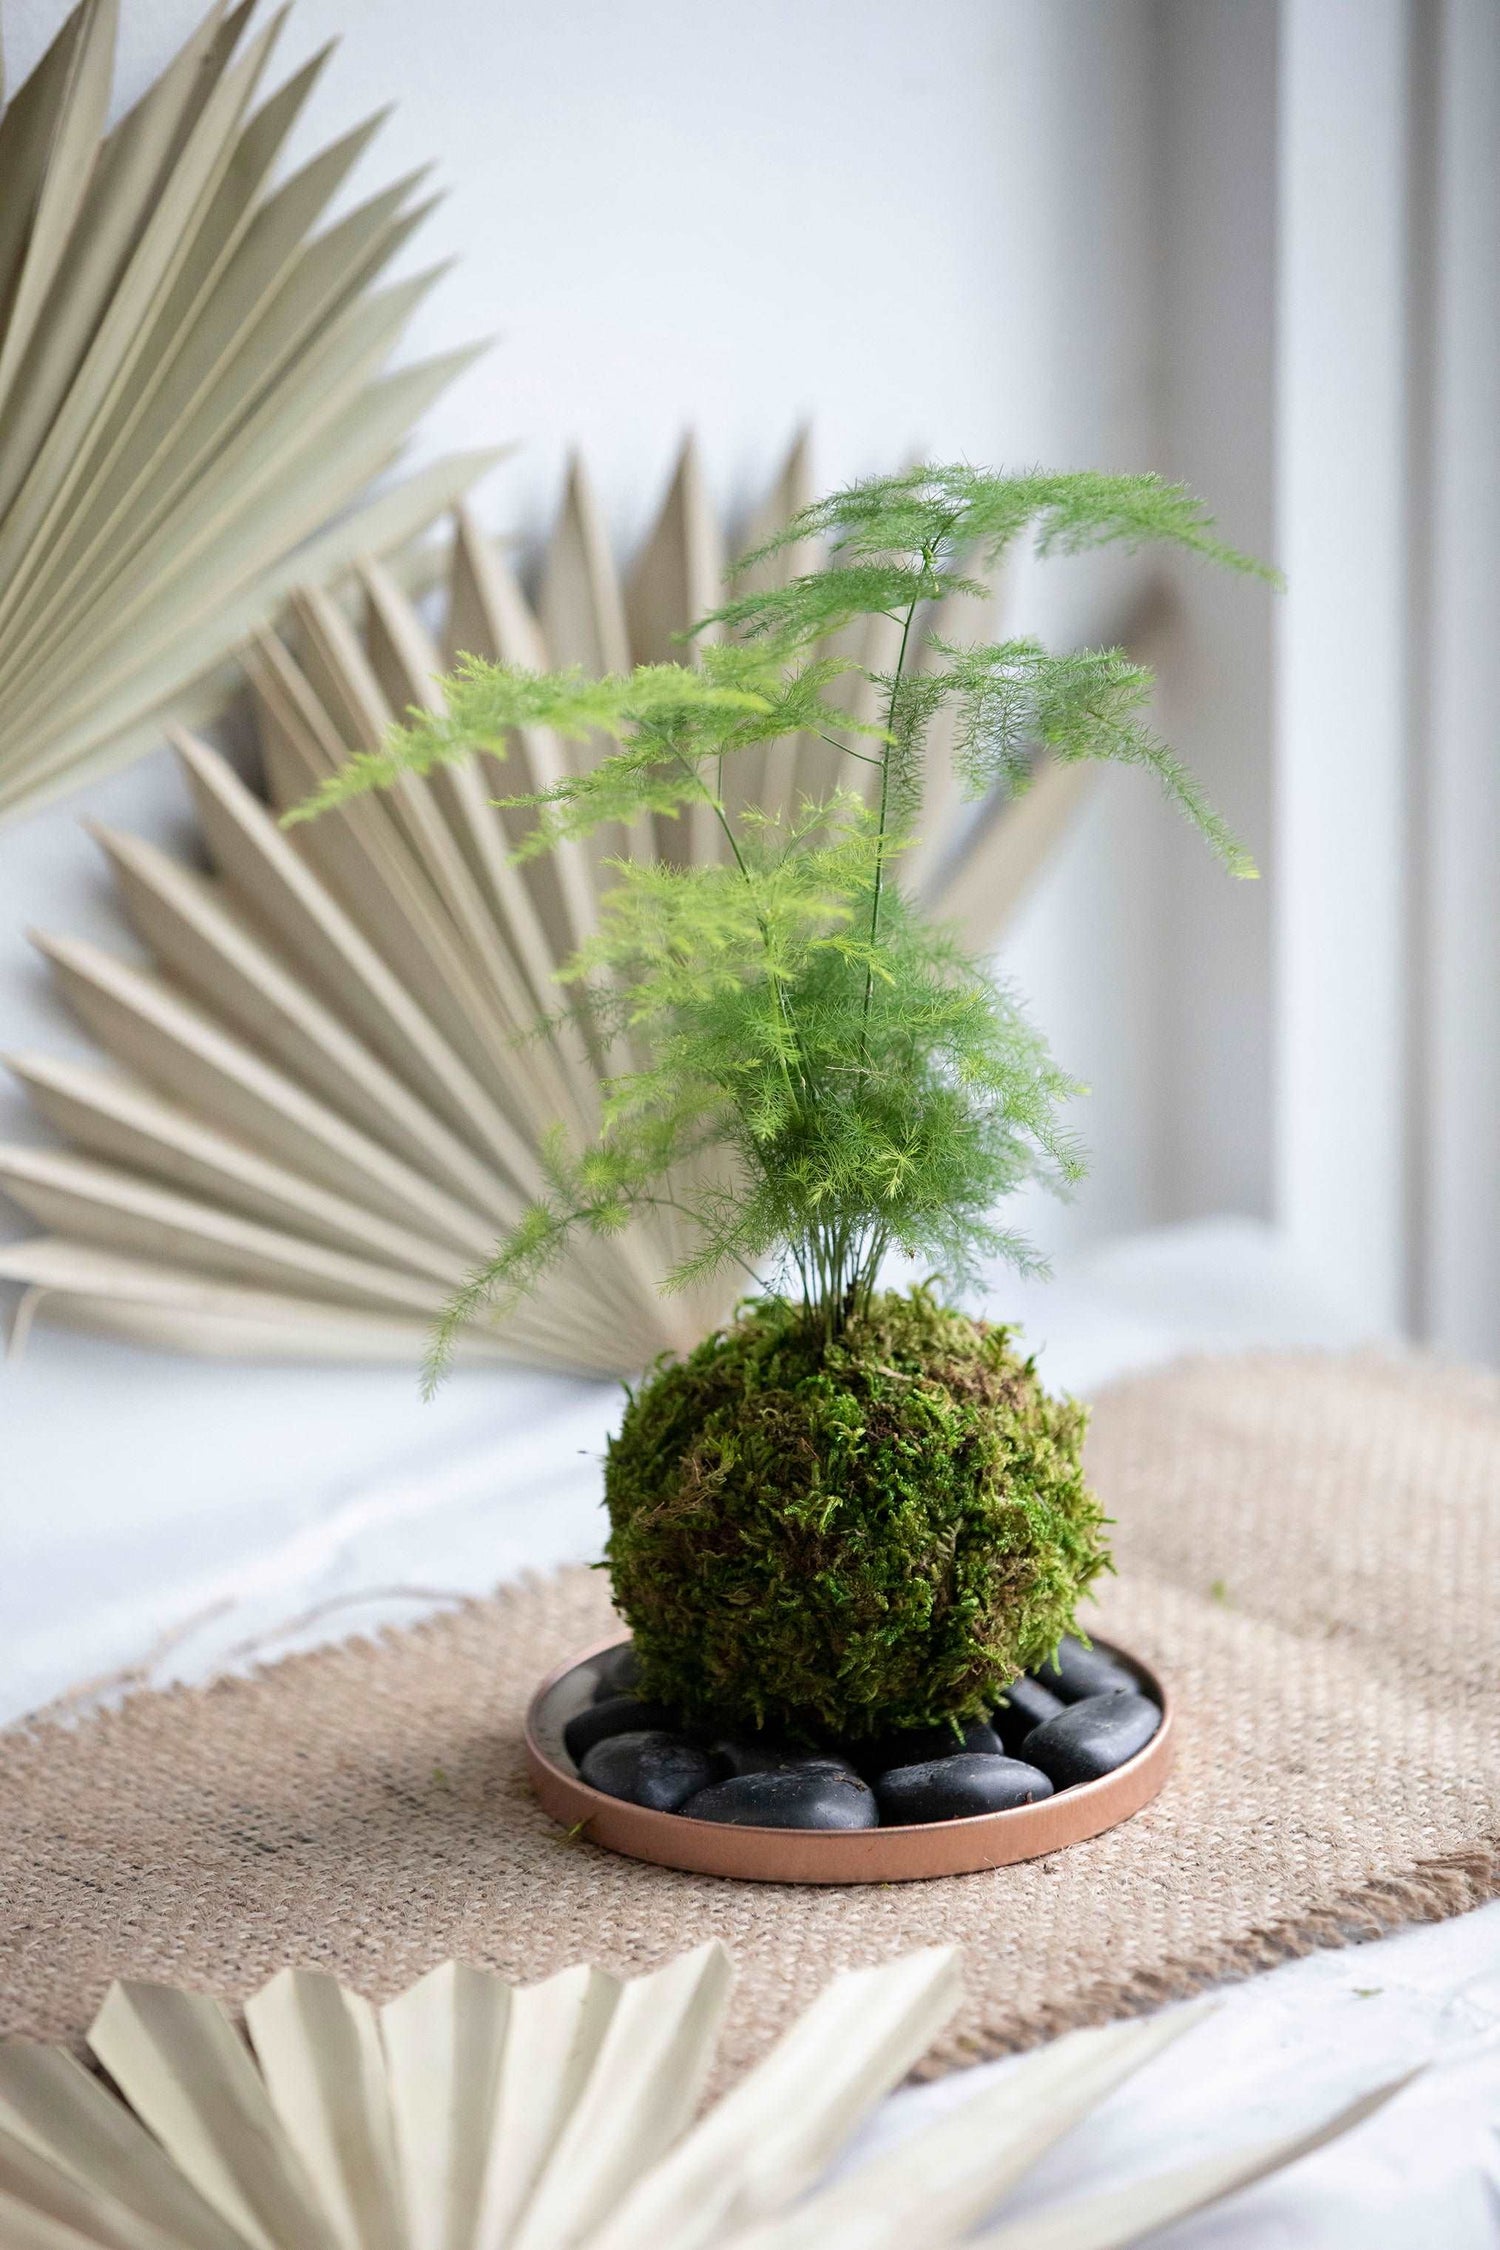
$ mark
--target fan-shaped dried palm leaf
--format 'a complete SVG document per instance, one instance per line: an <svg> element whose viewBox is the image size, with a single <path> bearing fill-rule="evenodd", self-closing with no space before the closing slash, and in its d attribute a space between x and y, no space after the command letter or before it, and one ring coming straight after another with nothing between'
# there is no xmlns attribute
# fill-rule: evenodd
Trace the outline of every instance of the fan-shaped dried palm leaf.
<svg viewBox="0 0 1500 2250"><path fill-rule="evenodd" d="M19 2042L0 2048L0 2233L19 2250L559 2250L905 2250L979 2241L988 2250L1111 2250L1262 2177L1364 2119L1395 2089L1383 2088L1309 2132L1214 2159L976 2237L972 2230L1043 2155L1126 2079L1196 2022L1200 2011L1073 2034L1034 2055L939 2121L821 2187L817 2183L863 2118L918 2060L957 2000L957 1956L940 1949L835 1978L759 2066L697 2121L731 1978L728 1957L713 1944L630 1983L578 1966L528 1988L449 1962L379 2010L321 1973L285 1969L245 2006L254 2059L213 2000L149 1983L113 1986L88 2038L130 2111L63 2051Z"/></svg>
<svg viewBox="0 0 1500 2250"><path fill-rule="evenodd" d="M380 371L434 273L378 291L373 284L424 214L413 175L314 234L326 209L381 120L372 117L275 186L271 173L329 50L254 107L281 17L255 27L256 0L212 9L165 72L120 122L107 131L118 0L82 0L0 117L0 818L160 739L151 716L273 615L293 583L322 582L357 553L388 551L443 511L495 455L451 457L348 514L350 504L390 465L425 406L473 354L464 351L383 376Z"/></svg>
<svg viewBox="0 0 1500 2250"><path fill-rule="evenodd" d="M246 655L267 803L207 744L178 734L212 877L129 835L100 833L129 919L154 960L149 971L69 938L39 938L69 1000L117 1066L112 1075L32 1054L9 1059L39 1107L77 1150L0 1149L0 1183L51 1234L0 1250L0 1274L24 1282L57 1316L196 1351L416 1357L431 1319L539 1186L542 1137L555 1125L588 1133L608 1061L567 1029L529 1037L556 1000L553 971L594 928L607 855L627 838L576 844L517 869L497 794L547 785L578 751L539 731L516 740L509 767L478 759L284 834L275 820L356 749L377 746L395 715L434 698L441 669L461 650L536 666L575 661L596 672L669 651L720 583L723 546L689 442L656 526L621 585L581 463L573 468L533 609L495 547L460 513L448 561L439 640L386 569L361 566L362 626L317 588L295 594L279 631L260 633ZM658 1286L685 1246L669 1211L608 1242L592 1240L497 1331L471 1330L470 1350L606 1372L633 1372L663 1349L687 1346L728 1311L734 1289L662 1297ZM933 905L979 946L993 937L1075 798L1075 770L1043 772L1029 794L963 826L942 758L912 871ZM799 740L750 773L750 791L772 806L829 784L826 744ZM805 450L798 444L756 530L772 528L807 497ZM679 855L715 851L715 832L663 824L660 836L629 841Z"/></svg>

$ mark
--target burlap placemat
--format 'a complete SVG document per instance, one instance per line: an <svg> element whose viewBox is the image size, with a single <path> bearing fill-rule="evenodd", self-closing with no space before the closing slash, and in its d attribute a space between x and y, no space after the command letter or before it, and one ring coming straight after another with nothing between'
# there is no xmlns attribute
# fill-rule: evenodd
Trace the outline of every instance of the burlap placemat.
<svg viewBox="0 0 1500 2250"><path fill-rule="evenodd" d="M412 1630L288 1660L254 1677L135 1699L72 1729L50 1726L0 1737L0 2029L75 2039L116 1973L174 1980L238 1999L288 1961L327 1968L379 1999L450 1954L528 1980L581 1956L634 1972L713 1934L732 1947L741 1971L725 2059L730 2069L757 2053L829 1972L941 1939L966 1947L968 2002L933 2065L946 2068L1326 1944L1457 1911L1500 1890L1500 1380L1392 1361L1258 1357L1191 1364L1115 1387L1099 1404L1090 1443L1091 1471L1117 1518L1121 1575L1105 1592L1096 1620L1172 1678L1182 1706L1180 1765L1163 1798L1126 1826L1044 1862L927 1884L843 1890L745 1886L637 1866L565 1837L530 1801L518 1742L522 1710L536 1676L607 1623L603 1577L582 1571L517 1588Z"/></svg>

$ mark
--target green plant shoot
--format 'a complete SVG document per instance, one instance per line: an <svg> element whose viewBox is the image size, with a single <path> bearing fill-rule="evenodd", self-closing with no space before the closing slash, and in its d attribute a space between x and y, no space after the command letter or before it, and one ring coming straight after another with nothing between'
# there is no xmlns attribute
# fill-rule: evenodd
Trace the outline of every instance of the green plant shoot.
<svg viewBox="0 0 1500 2250"><path fill-rule="evenodd" d="M655 1204L687 1218L692 1245L667 1282L682 1287L729 1265L791 1293L827 1341L869 1305L884 1259L899 1251L962 1286L985 1258L1036 1262L998 1212L1028 1180L1066 1190L1082 1166L1061 1110L1075 1092L1009 990L903 895L900 858L920 806L929 732L941 707L954 705L957 770L970 797L1024 790L1040 757L1145 766L1237 876L1256 871L1145 717L1153 675L1117 649L1052 653L1030 638L968 647L934 639L929 620L945 594L979 593L1008 548L1028 535L1044 555L1164 543L1263 578L1274 575L1219 542L1199 501L1151 475L1000 473L932 465L852 484L811 505L736 573L806 540L822 543L825 566L729 601L708 620L729 637L701 644L697 661L597 679L461 659L440 714L414 712L378 753L354 756L290 821L482 749L501 757L513 728L543 725L577 741L605 734L617 745L591 767L540 795L502 800L533 815L519 859L608 826L707 808L719 856L693 867L632 854L618 858L596 936L562 969L566 1008L610 1061L597 1141L574 1148L557 1132L546 1149L548 1188L455 1299L438 1330L427 1373L435 1380L462 1325L517 1300L583 1229L609 1235ZM725 786L737 756L804 734L836 749L845 778L822 798L767 812ZM873 616L900 629L889 672L828 654L832 637ZM856 726L837 699L857 672L879 700L880 722Z"/></svg>

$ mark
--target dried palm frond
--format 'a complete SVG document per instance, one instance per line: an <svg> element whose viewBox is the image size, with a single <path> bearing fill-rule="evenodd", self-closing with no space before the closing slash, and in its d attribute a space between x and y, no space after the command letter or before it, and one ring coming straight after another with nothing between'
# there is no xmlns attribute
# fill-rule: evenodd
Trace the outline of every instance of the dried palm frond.
<svg viewBox="0 0 1500 2250"><path fill-rule="evenodd" d="M537 730L516 740L507 766L482 758L284 833L276 820L355 750L377 747L395 715L434 698L440 672L460 650L539 667L576 661L595 672L670 651L721 577L723 543L689 442L653 532L621 582L581 463L574 466L532 608L495 545L459 512L432 635L420 607L381 566L360 566L361 623L317 587L296 592L278 630L259 633L244 655L263 768L263 799L203 740L177 734L212 878L123 833L98 834L150 970L77 939L39 938L67 997L115 1065L109 1072L31 1053L7 1059L70 1149L0 1148L0 1185L50 1233L0 1248L0 1276L22 1281L54 1317L174 1348L231 1354L417 1359L436 1314L541 1184L542 1142L553 1126L590 1136L607 1062L572 1031L532 1032L558 1000L554 970L594 928L614 840L573 844L518 869L498 795L547 785L578 751ZM619 1374L693 1343L731 1308L734 1285L664 1298L657 1287L685 1246L669 1211L617 1237L589 1242L499 1327L469 1330L468 1351ZM908 876L975 947L993 939L1077 798L1079 768L1042 771L1030 791L964 826L942 744ZM750 793L772 806L828 785L826 744L797 740L750 775ZM807 495L805 449L796 446L755 530L783 523ZM715 851L715 834L666 823L652 845L679 857Z"/></svg>
<svg viewBox="0 0 1500 2250"><path fill-rule="evenodd" d="M572 2250L937 2250L968 2241L989 2250L1114 2250L1279 2168L1363 2120L1397 2089L1381 2088L1309 2131L1219 2157L976 2236L973 2231L1031 2167L1131 2075L1200 2020L1200 2009L1073 2034L1041 2050L925 2129L818 2185L861 2121L917 2062L958 2000L957 1953L938 1948L834 1978L760 2064L694 2122L712 2065L732 1972L724 1950L712 1943L632 1982L579 1965L528 1988L449 1962L379 2009L321 1973L285 1969L245 2006L253 2057L214 2000L154 1984L115 1984L88 2037L129 2110L63 2050L16 2041L0 2048L0 2234L13 2250Z"/></svg>
<svg viewBox="0 0 1500 2250"><path fill-rule="evenodd" d="M127 758L161 738L155 715L274 614L293 583L324 582L357 554L387 552L443 511L496 455L450 457L349 510L396 457L423 409L474 354L466 350L382 375L382 368L435 272L380 289L377 279L425 214L417 175L398 181L320 232L313 231L382 120L370 118L277 184L272 170L329 53L325 49L255 107L281 17L256 27L257 0L213 7L169 66L121 121L107 130L118 0L81 0L0 120L0 819Z"/></svg>

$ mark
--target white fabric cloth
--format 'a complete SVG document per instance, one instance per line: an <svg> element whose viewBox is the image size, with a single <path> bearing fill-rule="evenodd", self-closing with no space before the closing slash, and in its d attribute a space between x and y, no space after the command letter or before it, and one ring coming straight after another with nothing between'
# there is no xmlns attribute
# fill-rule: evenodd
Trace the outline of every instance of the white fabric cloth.
<svg viewBox="0 0 1500 2250"><path fill-rule="evenodd" d="M151 1669L153 1679L202 1678L253 1639L269 1653L414 1614L441 1593L482 1592L516 1571L596 1558L602 1543L600 1455L622 1401L620 1385L514 1371L457 1373L429 1406L406 1369L258 1367L159 1357L39 1326L0 1376L0 1467L6 1566L0 1577L0 1724L81 1682L138 1662L165 1636L180 1635ZM1114 1376L1195 1349L1350 1341L1346 1330L1293 1275L1269 1232L1248 1222L1226 1221L1139 1237L1083 1259L1050 1283L995 1280L991 1314L1020 1322L1049 1382L1086 1395Z"/></svg>
<svg viewBox="0 0 1500 2250"><path fill-rule="evenodd" d="M1370 2087L1421 2071L1390 2105L1358 2130L1279 2175L1152 2239L1164 2250L1491 2250L1500 2239L1500 1903L1457 1919L1344 1951L1320 1953L1225 1991L1214 2014L1127 2083L1084 2127L1066 2137L1005 2207L1005 2218L1304 2128ZM870 2140L893 2138L1014 2066L1000 2062L895 2096L869 2128Z"/></svg>

